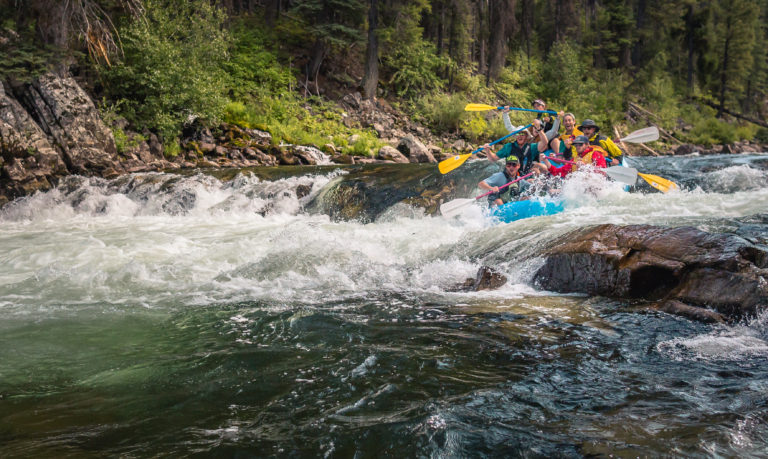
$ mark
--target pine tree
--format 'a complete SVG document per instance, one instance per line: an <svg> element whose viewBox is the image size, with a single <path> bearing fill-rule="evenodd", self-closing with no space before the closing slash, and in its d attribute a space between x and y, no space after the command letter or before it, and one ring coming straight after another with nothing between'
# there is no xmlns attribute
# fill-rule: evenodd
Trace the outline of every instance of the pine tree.
<svg viewBox="0 0 768 459"><path fill-rule="evenodd" d="M718 102L718 117L722 117L728 99L740 97L745 90L749 72L754 62L752 51L754 50L756 36L755 35L760 8L756 0L720 0L714 7L714 28L717 38L714 51L717 61L717 80L714 85Z"/></svg>

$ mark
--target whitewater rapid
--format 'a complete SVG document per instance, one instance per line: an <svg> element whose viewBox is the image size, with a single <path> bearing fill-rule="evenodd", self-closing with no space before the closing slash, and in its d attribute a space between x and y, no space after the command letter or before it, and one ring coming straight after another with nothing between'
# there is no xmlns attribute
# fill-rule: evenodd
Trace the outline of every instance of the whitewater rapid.
<svg viewBox="0 0 768 459"><path fill-rule="evenodd" d="M270 455L415 455L450 456L534 450L545 456L626 455L758 455L768 447L764 398L768 376L768 319L764 314L733 325L705 325L604 298L543 292L530 285L541 247L577 229L601 223L694 226L707 231L730 231L747 224L764 239L763 215L768 207L768 171L756 165L768 155L637 159L633 167L678 181L683 190L667 193L631 193L593 174L578 175L563 187L564 213L500 224L485 217L478 206L451 220L399 202L371 221L340 220L310 209L332 184L354 171L331 168L268 180L246 171L227 181L209 175L139 174L113 180L69 176L54 190L17 200L0 209L0 427L5 454L48 456L105 454L135 456L266 454ZM452 291L485 264L499 270L509 281L498 290L478 292ZM469 185L480 179L468 173Z"/></svg>

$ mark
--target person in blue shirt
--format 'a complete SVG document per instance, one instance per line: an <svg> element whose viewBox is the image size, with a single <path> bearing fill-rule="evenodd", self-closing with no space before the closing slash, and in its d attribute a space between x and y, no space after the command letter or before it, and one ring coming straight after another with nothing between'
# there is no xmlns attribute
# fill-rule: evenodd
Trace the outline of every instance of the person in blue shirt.
<svg viewBox="0 0 768 459"><path fill-rule="evenodd" d="M519 200L526 200L530 197L520 195L531 187L528 181L522 180L500 189L500 187L520 177L520 162L516 156L512 155L506 157L505 166L503 171L495 173L478 184L479 189L494 191L488 197L489 205L501 205L507 202Z"/></svg>
<svg viewBox="0 0 768 459"><path fill-rule="evenodd" d="M524 175L528 173L532 168L536 167L538 157L540 152L544 152L547 148L548 140L545 132L543 131L541 121L537 119L534 120L532 129L535 135L530 133L527 129L518 133L514 142L506 143L498 152L494 153L490 148L490 144L486 144L481 147L490 161L494 162L512 156L519 158L520 166L520 172Z"/></svg>

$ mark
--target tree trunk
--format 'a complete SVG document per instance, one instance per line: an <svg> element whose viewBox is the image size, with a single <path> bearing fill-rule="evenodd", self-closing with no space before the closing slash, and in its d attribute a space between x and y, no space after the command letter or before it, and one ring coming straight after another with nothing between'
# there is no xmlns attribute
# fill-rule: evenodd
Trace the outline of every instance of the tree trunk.
<svg viewBox="0 0 768 459"><path fill-rule="evenodd" d="M693 4L689 4L686 16L686 33L687 57L687 87L690 93L693 91L694 63L695 48L694 43L694 8Z"/></svg>
<svg viewBox="0 0 768 459"><path fill-rule="evenodd" d="M495 81L499 76L504 63L506 52L506 36L504 15L506 14L505 9L507 1L503 0L491 0L489 6L490 23L491 27L490 38L490 57L486 82Z"/></svg>
<svg viewBox="0 0 768 459"><path fill-rule="evenodd" d="M369 0L368 23L369 23L368 34L368 41L366 51L365 74L363 80L363 92L366 99L372 100L375 98L379 75L378 74L378 38L377 34L378 24L378 0Z"/></svg>
<svg viewBox="0 0 768 459"><path fill-rule="evenodd" d="M726 19L726 31L724 43L720 83L719 105L717 114L717 118L721 118L724 112L725 96L727 89L727 82L728 75L727 75L729 60L729 47L731 38L731 18L729 15Z"/></svg>
<svg viewBox="0 0 768 459"><path fill-rule="evenodd" d="M533 0L523 0L522 9L522 28L525 45L528 70L530 70L531 46L532 25L535 17L534 4Z"/></svg>
<svg viewBox="0 0 768 459"><path fill-rule="evenodd" d="M444 37L443 36L445 17L445 1L440 1L440 16L438 22L436 26L437 30L437 55L439 56L442 54Z"/></svg>
<svg viewBox="0 0 768 459"><path fill-rule="evenodd" d="M578 19L574 2L574 0L555 0L555 42L570 39L578 26L576 22Z"/></svg>
<svg viewBox="0 0 768 459"><path fill-rule="evenodd" d="M308 79L316 81L319 73L320 68L325 57L327 52L325 43L323 40L318 38L315 42L312 49L312 56L308 67L307 74Z"/></svg>
<svg viewBox="0 0 768 459"><path fill-rule="evenodd" d="M478 35L477 33L479 43L478 48L478 56L477 60L478 64L478 71L480 75L485 75L487 71L487 57L486 50L488 35L489 25L487 21L487 8L483 8L487 5L488 0L480 0L478 3L477 22L478 26Z"/></svg>
<svg viewBox="0 0 768 459"><path fill-rule="evenodd" d="M265 8L265 17L267 25L271 27L274 25L280 14L282 5L282 0L267 0Z"/></svg>
<svg viewBox="0 0 768 459"><path fill-rule="evenodd" d="M636 31L641 33L641 37L645 27L646 19L646 0L638 0L637 4L636 21ZM638 39L633 46L631 57L631 63L635 68L642 66L643 52L643 46L644 42L642 39Z"/></svg>

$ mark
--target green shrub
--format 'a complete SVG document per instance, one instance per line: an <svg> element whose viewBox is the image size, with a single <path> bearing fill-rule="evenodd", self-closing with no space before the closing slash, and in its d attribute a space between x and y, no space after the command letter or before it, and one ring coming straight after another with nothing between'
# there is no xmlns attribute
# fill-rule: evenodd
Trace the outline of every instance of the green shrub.
<svg viewBox="0 0 768 459"><path fill-rule="evenodd" d="M764 144L768 144L768 128L760 127L757 131L755 135L754 140L760 143Z"/></svg>
<svg viewBox="0 0 768 459"><path fill-rule="evenodd" d="M385 144L376 137L376 135L370 132L365 131L357 135L361 136L353 145L344 147L340 150L345 154L361 156L372 156Z"/></svg>
<svg viewBox="0 0 768 459"><path fill-rule="evenodd" d="M464 108L468 102L466 96L462 93L447 94L443 93L435 93L418 98L414 104L416 116L424 120L429 127L438 132L456 132L461 128L465 113Z"/></svg>
<svg viewBox="0 0 768 459"><path fill-rule="evenodd" d="M708 117L697 121L688 136L693 143L707 145L731 143L738 139L734 127L728 123L713 117Z"/></svg>
<svg viewBox="0 0 768 459"><path fill-rule="evenodd" d="M229 77L229 96L235 100L241 100L253 97L260 98L275 95L284 95L289 92L295 81L295 76L292 70L280 63L276 54L266 49L268 40L265 27L261 22L251 17L247 17L236 22L231 29L233 44L230 55L230 59L223 65Z"/></svg>
<svg viewBox="0 0 768 459"><path fill-rule="evenodd" d="M229 36L224 28L225 14L205 0L155 0L145 2L147 11L145 17L132 21L120 28L125 58L114 67L101 67L106 91L113 101L122 102L121 113L139 129L146 128L158 132L164 141L177 137L184 122L191 118L198 118L205 122L213 122L221 117L226 101L222 94L228 80L223 68L229 44Z"/></svg>
<svg viewBox="0 0 768 459"><path fill-rule="evenodd" d="M445 82L439 75L441 71L449 63L446 57L437 56L434 45L422 39L418 39L411 46L401 46L396 48L390 53L383 57L384 65L393 73L388 82L398 96L409 99L414 99L423 94L443 89Z"/></svg>

